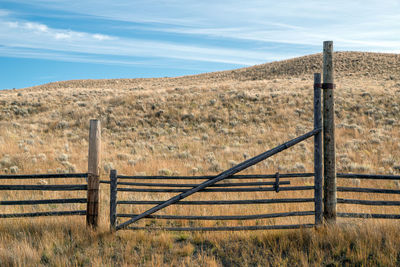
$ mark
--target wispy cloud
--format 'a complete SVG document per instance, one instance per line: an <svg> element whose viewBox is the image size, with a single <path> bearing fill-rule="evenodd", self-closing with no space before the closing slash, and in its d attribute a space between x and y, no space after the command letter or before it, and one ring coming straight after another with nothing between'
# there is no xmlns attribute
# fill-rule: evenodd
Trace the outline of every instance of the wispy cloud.
<svg viewBox="0 0 400 267"><path fill-rule="evenodd" d="M230 49L179 44L163 41L152 41L140 39L112 36L103 34L82 32L60 29L55 29L43 24L31 22L12 21L8 21L0 19L0 45L13 49L7 52L10 57L10 51L16 52L18 48L23 49L37 49L43 51L58 51L64 53L77 53L91 55L104 55L127 56L131 61L133 57L168 58L201 61L227 63L231 64L250 65L259 63L269 60L277 60L280 56L272 53L262 52L256 52L238 49ZM84 56L83 60L88 58Z"/></svg>
<svg viewBox="0 0 400 267"><path fill-rule="evenodd" d="M207 0L200 1L194 0L179 1L175 0L167 1L160 0L132 1L125 0L112 2L103 0L56 0L52 1L44 0L36 0L35 4L43 7L117 21L150 24L152 30L156 31L203 36L210 36L214 38L227 38L239 40L249 40L263 42L276 42L290 44L313 45L320 45L321 41L328 39L335 40L341 49L372 49L395 50L399 45L399 38L393 41L393 36L400 36L400 2L396 0L356 0L352 1L344 0L327 1L311 0L298 1L288 0L275 1L255 0L242 1L228 0L215 1ZM23 3L31 3L27 0L12 0Z"/></svg>
<svg viewBox="0 0 400 267"><path fill-rule="evenodd" d="M4 17L10 15L11 12L7 10L3 9L0 9L0 17Z"/></svg>
<svg viewBox="0 0 400 267"><path fill-rule="evenodd" d="M112 27L126 30L120 34L111 34L97 30L92 32L85 30L54 27L48 24L11 16L9 11L0 8L0 45L16 51L21 48L24 55L26 49L35 49L63 55L70 53L81 54L82 60L98 55L127 57L127 62L137 58L165 58L244 65L249 65L301 55L301 52L292 52L268 49L269 44L281 44L290 47L302 46L309 47L309 51L319 51L323 40L334 40L336 50L362 50L392 52L398 51L400 44L400 2L396 0L382 0L378 2L371 0L347 0L325 1L310 0L298 1L286 0L276 1L254 0L243 1L227 0L216 1L206 0L165 1L161 0L116 1L96 0L37 0L33 3L29 0L3 0L38 7L45 10L41 16L45 17L49 10L56 10L70 14L79 14L86 17L88 21L99 18L114 22ZM136 30L178 35L180 40L139 37L134 34ZM202 43L194 44L190 38L202 39ZM241 46L240 42L254 42L254 45ZM211 45L206 42L210 39L219 41Z"/></svg>

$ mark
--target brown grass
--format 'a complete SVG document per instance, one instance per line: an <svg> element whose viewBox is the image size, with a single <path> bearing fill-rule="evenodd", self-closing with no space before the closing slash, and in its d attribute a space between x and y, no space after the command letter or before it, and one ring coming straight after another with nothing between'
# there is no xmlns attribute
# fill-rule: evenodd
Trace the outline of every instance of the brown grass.
<svg viewBox="0 0 400 267"><path fill-rule="evenodd" d="M214 174L248 158L312 129L312 73L321 70L321 54L237 70L176 78L107 80L86 80L59 82L30 88L0 92L0 173L30 173L85 172L87 167L87 141L89 118L101 119L103 144L102 179L107 179L109 168L116 168L121 174L173 174L188 175ZM22 219L3 219L0 224L0 265L105 265L188 265L226 265L288 265L397 265L400 242L396 223L373 219L364 224L361 220L340 219L339 227L316 230L206 233L120 232L112 236L108 232L108 186L101 185L101 229L95 234L84 229L84 218ZM337 165L339 172L400 174L399 134L400 74L399 55L341 52L335 54ZM312 172L312 144L310 140L259 164L244 173ZM237 215L279 212L295 210L312 210L312 204L264 205L206 207L172 206L159 214L226 215ZM235 222L143 221L138 225L194 225L201 226L312 223L313 217ZM312 197L312 192L254 193L217 194L205 193L195 195L190 199L224 199ZM0 200L45 198L66 196L83 197L82 193L47 193L3 192ZM84 208L76 205L63 205L23 207L0 206L1 213ZM341 204L338 211L388 213L400 213L399 207L373 207ZM397 196L345 193L338 193L339 198L400 200ZM340 184L358 184L362 187L398 188L395 182L339 181ZM167 199L171 194L150 195L121 193L119 199ZM123 206L118 211L137 213L151 206ZM295 185L312 185L312 179L292 180Z"/></svg>

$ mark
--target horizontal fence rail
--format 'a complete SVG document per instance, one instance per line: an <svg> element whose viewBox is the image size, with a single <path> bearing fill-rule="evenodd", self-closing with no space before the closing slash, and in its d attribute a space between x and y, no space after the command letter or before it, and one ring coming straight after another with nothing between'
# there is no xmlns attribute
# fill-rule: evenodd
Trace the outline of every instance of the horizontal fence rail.
<svg viewBox="0 0 400 267"><path fill-rule="evenodd" d="M380 219L400 219L400 214L378 214L360 213L337 213L338 218L339 217L350 218L362 218L369 219L367 218Z"/></svg>
<svg viewBox="0 0 400 267"><path fill-rule="evenodd" d="M76 174L36 174L16 175L0 175L0 179L47 179L56 179L75 178L87 178L88 174L86 173L78 173Z"/></svg>
<svg viewBox="0 0 400 267"><path fill-rule="evenodd" d="M156 179L155 180L159 179L164 180L189 180L204 179L202 180L208 179L206 180L212 179L218 176L213 175L215 176L208 175L210 176L134 176L118 175L117 178L120 179L129 179L152 180ZM227 179L267 179L276 178L276 174L268 174L264 175L262 174L259 174L255 175L233 175L228 177ZM281 178L301 178L314 177L314 173L289 173L285 174L279 174L280 179ZM103 181L101 182L105 182L109 183L110 181L101 180Z"/></svg>
<svg viewBox="0 0 400 267"><path fill-rule="evenodd" d="M155 231L153 230L166 231L232 231L255 230L278 230L293 229L310 228L315 226L315 224L299 224L295 225L278 225L256 226L246 226L224 227L166 227L162 228L152 227L128 227L125 229L136 230L150 230Z"/></svg>
<svg viewBox="0 0 400 267"><path fill-rule="evenodd" d="M77 211L64 211L44 212L24 213L4 214L0 214L0 218L9 218L28 217L33 217L52 216L61 216L80 215L86 215L86 210L79 210Z"/></svg>
<svg viewBox="0 0 400 267"><path fill-rule="evenodd" d="M212 200L190 201L185 201L185 200L177 202L176 205L227 205L258 204L263 204L286 203L299 203L314 202L314 198L292 198L288 199L265 199L243 200ZM155 204L153 205L159 204L165 202L163 201L140 200L135 201L117 201L116 204L146 204L150 205Z"/></svg>
<svg viewBox="0 0 400 267"><path fill-rule="evenodd" d="M257 219L276 218L280 217L299 216L306 216L313 215L316 213L313 211L301 211L297 212L287 212L283 213L265 214L250 215L232 216L189 216L167 215L150 215L144 218L164 219L168 219L191 220L252 220ZM117 214L116 217L127 217L131 218L136 216L139 214Z"/></svg>
<svg viewBox="0 0 400 267"><path fill-rule="evenodd" d="M389 194L400 194L400 190L390 189L384 189L368 188L350 187L337 187L337 191L340 192L353 192L368 193L372 193Z"/></svg>
<svg viewBox="0 0 400 267"><path fill-rule="evenodd" d="M31 190L50 191L66 191L87 190L87 185L0 185L0 190Z"/></svg>
<svg viewBox="0 0 400 267"><path fill-rule="evenodd" d="M349 204L366 205L370 205L387 206L400 206L400 201L384 201L366 200L348 199L337 198L337 203Z"/></svg>
<svg viewBox="0 0 400 267"><path fill-rule="evenodd" d="M256 187L252 188L234 188L212 189L204 189L197 191L200 192L261 192L276 191L276 189L272 187L273 188L265 188ZM150 192L167 193L180 192L185 193L190 191L190 189L146 189L126 188L118 188L117 191L126 192ZM313 190L315 186L294 186L292 187L279 187L279 191L290 191L309 190Z"/></svg>
<svg viewBox="0 0 400 267"><path fill-rule="evenodd" d="M119 185L145 186L152 187L158 187L156 186L163 187L195 187L199 185L200 184L176 184L156 183L135 183L121 182L116 183ZM252 186L273 185L278 185L274 182L250 182L246 183L231 183L215 184L209 187L230 187L239 186ZM281 181L280 183L279 181L279 185L289 185L291 181Z"/></svg>
<svg viewBox="0 0 400 267"><path fill-rule="evenodd" d="M5 201L0 201L0 205L29 205L48 204L58 204L77 203L87 203L87 199L85 198L77 198L73 199L57 199L37 200L25 200Z"/></svg>
<svg viewBox="0 0 400 267"><path fill-rule="evenodd" d="M359 179L366 179L385 180L400 180L400 175L385 175L367 174L359 174L341 173L337 173L337 178Z"/></svg>

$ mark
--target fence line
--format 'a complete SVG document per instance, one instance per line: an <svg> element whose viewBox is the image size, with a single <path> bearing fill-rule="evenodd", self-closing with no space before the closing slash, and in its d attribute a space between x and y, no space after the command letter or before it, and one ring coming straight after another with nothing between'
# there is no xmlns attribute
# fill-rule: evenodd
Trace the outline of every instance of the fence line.
<svg viewBox="0 0 400 267"><path fill-rule="evenodd" d="M80 184L78 185L0 185L0 190L44 191L87 191L87 184ZM87 203L87 198L69 198L61 199L56 199L28 200L14 200L0 201L0 206L30 205L62 204L72 204ZM0 175L0 180L24 180L32 178L33 179L49 179L72 178L86 178L88 174L77 173L79 174L46 174L24 175ZM73 211L52 211L36 212L22 213L4 214L0 214L0 218L8 218L31 217L54 216L84 215L86 215L86 211L82 210L77 210Z"/></svg>
<svg viewBox="0 0 400 267"><path fill-rule="evenodd" d="M382 200L367 200L353 199L337 198L337 204L356 205L379 206L400 206L400 201ZM338 217L347 218L379 219L400 219L400 214L386 214L364 213L349 213L341 212L337 214ZM383 180L400 180L400 175L388 175L366 174L350 174L338 173L337 176L340 179L360 179ZM351 187L337 187L338 192L354 192L365 193L388 194L400 194L400 190L392 189L373 188Z"/></svg>

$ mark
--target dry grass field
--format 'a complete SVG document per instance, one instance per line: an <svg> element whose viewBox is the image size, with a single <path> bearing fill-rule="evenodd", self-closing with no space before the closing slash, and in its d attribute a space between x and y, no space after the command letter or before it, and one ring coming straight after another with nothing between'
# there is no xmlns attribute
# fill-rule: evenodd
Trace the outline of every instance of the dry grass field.
<svg viewBox="0 0 400 267"><path fill-rule="evenodd" d="M102 180L108 179L110 169L117 169L119 174L134 175L201 175L216 174L238 163L308 131L313 128L313 73L322 71L322 54L308 56L236 70L173 78L143 79L89 80L57 82L24 89L0 91L0 174L87 172L88 124L91 118L100 118L102 126ZM101 226L97 232L87 231L84 217L17 219L0 219L0 266L130 266L134 265L153 266L317 266L326 265L387 266L400 265L400 221L339 219L338 226L302 230L206 233L144 232L120 231L114 235L108 232L109 185L101 184ZM334 53L335 73L336 136L337 172L400 174L400 55L350 52ZM250 174L301 172L313 172L313 143L310 139L243 172ZM172 206L157 214L206 215L241 215L313 209L313 203L234 206ZM261 225L313 223L313 216L246 221L156 221L147 219L139 222L140 226L170 226ZM313 191L296 192L228 193L202 193L191 196L190 200L313 197ZM85 196L84 192L72 193L1 191L0 200L36 199ZM82 203L44 206L0 206L0 213L6 213L85 208ZM338 211L400 214L400 207L381 207L339 204ZM339 184L394 189L399 188L400 184L393 181L339 180ZM119 193L118 198L126 200L166 200L174 194ZM338 193L338 197L358 199L400 200L396 195L353 193ZM152 206L119 206L119 212L138 213ZM291 185L313 185L313 179L291 179ZM34 180L27 183L65 183L66 181ZM2 180L5 185L13 182ZM79 183L78 178L70 183Z"/></svg>

